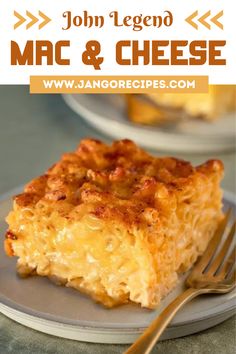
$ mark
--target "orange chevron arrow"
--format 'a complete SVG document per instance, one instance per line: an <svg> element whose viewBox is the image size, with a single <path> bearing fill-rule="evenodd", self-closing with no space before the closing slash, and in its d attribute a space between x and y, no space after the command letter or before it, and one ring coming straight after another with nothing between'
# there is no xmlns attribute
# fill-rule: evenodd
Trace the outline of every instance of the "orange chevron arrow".
<svg viewBox="0 0 236 354"><path fill-rule="evenodd" d="M16 29L26 21L26 19L18 13L19 12L14 11L14 16L18 18L19 20L16 24L15 22L14 29Z"/></svg>
<svg viewBox="0 0 236 354"><path fill-rule="evenodd" d="M221 11L211 19L211 23L212 22L217 26L223 30L223 24L218 21L218 19L222 17L224 13L223 10Z"/></svg>
<svg viewBox="0 0 236 354"><path fill-rule="evenodd" d="M40 11L39 10L39 15L45 20L39 25L39 29L43 28L44 26L48 24L51 20L50 18Z"/></svg>
<svg viewBox="0 0 236 354"><path fill-rule="evenodd" d="M192 21L198 14L198 10L197 10L190 15L190 16L185 19L186 22L196 29L198 29L198 25L194 22Z"/></svg>
<svg viewBox="0 0 236 354"><path fill-rule="evenodd" d="M38 22L38 18L36 18L33 14L28 11L26 11L26 15L32 20L26 25L26 29L28 29L34 25L34 24Z"/></svg>
<svg viewBox="0 0 236 354"><path fill-rule="evenodd" d="M208 11L202 16L198 19L199 22L206 27L206 28L211 29L210 23L209 25L206 21L205 21L207 17L209 17L211 15L211 11L210 10Z"/></svg>

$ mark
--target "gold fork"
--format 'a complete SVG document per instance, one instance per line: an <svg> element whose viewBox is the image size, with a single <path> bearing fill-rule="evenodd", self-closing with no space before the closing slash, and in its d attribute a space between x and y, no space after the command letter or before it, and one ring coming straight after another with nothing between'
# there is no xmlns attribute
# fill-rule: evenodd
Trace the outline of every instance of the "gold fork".
<svg viewBox="0 0 236 354"><path fill-rule="evenodd" d="M220 243L227 227L228 227L231 212L229 209L209 244L205 252L194 267L185 282L187 289L168 305L165 309L150 325L136 341L124 354L149 354L167 326L181 307L194 298L202 294L212 293L221 294L227 293L233 290L236 285L236 271L234 266L236 254L236 247L234 246L232 251L230 251L234 239L235 229L235 221L233 224L219 252L217 252Z"/></svg>

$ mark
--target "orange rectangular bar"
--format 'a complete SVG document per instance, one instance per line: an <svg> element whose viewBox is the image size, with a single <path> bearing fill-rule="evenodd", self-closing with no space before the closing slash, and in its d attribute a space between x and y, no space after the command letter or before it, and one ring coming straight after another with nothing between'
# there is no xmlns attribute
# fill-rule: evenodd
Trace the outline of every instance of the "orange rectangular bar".
<svg viewBox="0 0 236 354"><path fill-rule="evenodd" d="M208 93L208 76L30 76L30 93L72 93L70 94L89 93L93 94L106 93L123 94L132 93L155 93L159 92L168 93Z"/></svg>

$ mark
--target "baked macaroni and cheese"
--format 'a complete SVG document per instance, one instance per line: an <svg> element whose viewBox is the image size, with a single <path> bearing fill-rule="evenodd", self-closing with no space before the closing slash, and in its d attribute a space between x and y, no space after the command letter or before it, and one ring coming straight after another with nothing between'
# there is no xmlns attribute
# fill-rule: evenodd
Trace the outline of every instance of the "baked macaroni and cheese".
<svg viewBox="0 0 236 354"><path fill-rule="evenodd" d="M5 247L7 255L18 257L17 270L22 277L35 274L48 277L59 283L79 290L88 294L97 301L109 307L131 301L148 308L155 308L163 297L176 285L179 274L189 269L206 248L221 219L222 192L219 185L223 174L223 166L219 160L211 160L195 168L188 162L171 157L159 158L151 156L129 140L116 141L110 146L93 139L84 139L75 152L64 154L59 162L54 165L42 176L35 179L26 186L23 193L15 197L13 209L6 218L9 228L6 234Z"/></svg>
<svg viewBox="0 0 236 354"><path fill-rule="evenodd" d="M182 93L160 93L144 95L126 95L128 116L133 122L150 125L155 124L161 124L180 120L181 119L203 119L209 121L213 121L227 113L236 111L236 89L235 85L209 85L209 93Z"/></svg>

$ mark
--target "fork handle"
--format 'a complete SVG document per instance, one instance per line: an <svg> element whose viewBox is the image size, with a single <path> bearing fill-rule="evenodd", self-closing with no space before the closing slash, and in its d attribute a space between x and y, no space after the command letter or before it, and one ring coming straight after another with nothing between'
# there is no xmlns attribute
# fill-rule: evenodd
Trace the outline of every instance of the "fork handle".
<svg viewBox="0 0 236 354"><path fill-rule="evenodd" d="M181 294L166 307L163 311L150 325L144 332L128 349L124 354L149 354L156 343L167 326L173 318L180 308L192 299L204 292L200 289L189 288Z"/></svg>

